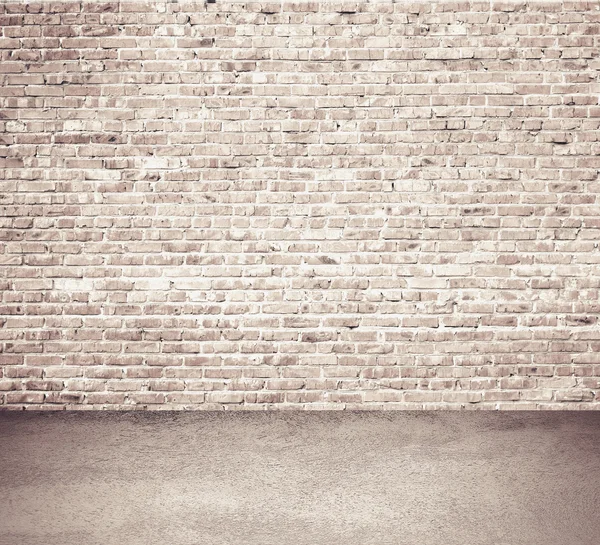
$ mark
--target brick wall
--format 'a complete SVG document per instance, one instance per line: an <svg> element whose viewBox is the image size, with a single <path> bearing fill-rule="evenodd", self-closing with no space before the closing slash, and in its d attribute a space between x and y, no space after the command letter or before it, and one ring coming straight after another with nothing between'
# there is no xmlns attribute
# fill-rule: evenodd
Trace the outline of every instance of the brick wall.
<svg viewBox="0 0 600 545"><path fill-rule="evenodd" d="M0 406L4 408L600 408L600 142L600 2L389 2L247 3L217 2L1 2L0 54L0 290Z"/></svg>

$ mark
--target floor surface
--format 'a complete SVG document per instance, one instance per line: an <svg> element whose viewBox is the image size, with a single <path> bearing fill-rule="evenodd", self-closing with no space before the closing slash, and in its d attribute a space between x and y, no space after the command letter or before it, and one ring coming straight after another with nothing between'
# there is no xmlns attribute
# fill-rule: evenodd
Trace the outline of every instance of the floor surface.
<svg viewBox="0 0 600 545"><path fill-rule="evenodd" d="M453 413L447 412L395 413L18 413L0 412L0 545L331 545L597 545L600 541L600 413Z"/></svg>

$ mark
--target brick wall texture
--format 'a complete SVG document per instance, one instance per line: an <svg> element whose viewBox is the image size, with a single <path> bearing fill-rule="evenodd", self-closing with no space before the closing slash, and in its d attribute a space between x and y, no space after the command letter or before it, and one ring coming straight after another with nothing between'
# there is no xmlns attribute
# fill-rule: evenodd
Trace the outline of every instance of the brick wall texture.
<svg viewBox="0 0 600 545"><path fill-rule="evenodd" d="M600 408L600 2L331 2L305 3L163 2L1 2L0 7L0 364L0 408L257 409Z"/></svg>

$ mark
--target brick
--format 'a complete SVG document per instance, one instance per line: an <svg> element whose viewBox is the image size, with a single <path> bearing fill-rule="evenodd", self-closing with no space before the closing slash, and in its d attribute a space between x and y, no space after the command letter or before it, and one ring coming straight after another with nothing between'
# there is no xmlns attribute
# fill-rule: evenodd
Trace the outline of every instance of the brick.
<svg viewBox="0 0 600 545"><path fill-rule="evenodd" d="M7 0L0 7L0 194L0 403L3 408L258 409L503 409L600 407L599 258L600 225L597 58L598 10L594 2L355 2L203 3L101 2L60 0L30 4Z"/></svg>
<svg viewBox="0 0 600 545"><path fill-rule="evenodd" d="M241 392L208 392L206 395L206 401L209 403L230 404L234 404L243 403L245 395Z"/></svg>

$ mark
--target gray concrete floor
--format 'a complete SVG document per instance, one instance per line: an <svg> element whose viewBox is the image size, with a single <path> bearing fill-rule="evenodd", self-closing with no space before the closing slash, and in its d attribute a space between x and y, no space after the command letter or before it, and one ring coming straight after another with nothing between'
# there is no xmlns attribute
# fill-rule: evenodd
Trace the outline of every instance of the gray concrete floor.
<svg viewBox="0 0 600 545"><path fill-rule="evenodd" d="M600 543L600 413L69 413L0 413L0 545L250 545L467 545L595 545Z"/></svg>

